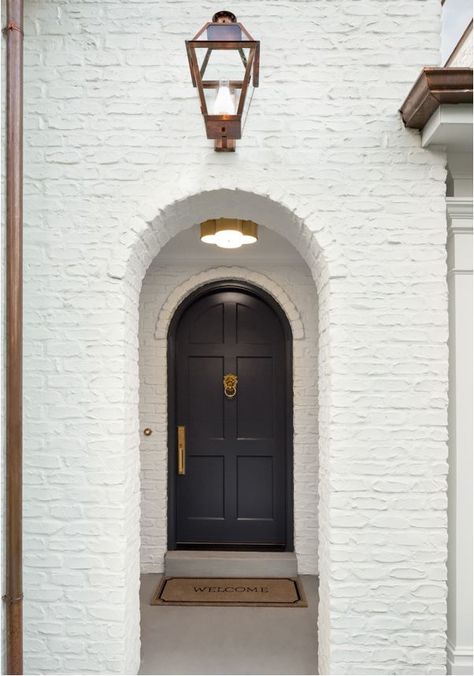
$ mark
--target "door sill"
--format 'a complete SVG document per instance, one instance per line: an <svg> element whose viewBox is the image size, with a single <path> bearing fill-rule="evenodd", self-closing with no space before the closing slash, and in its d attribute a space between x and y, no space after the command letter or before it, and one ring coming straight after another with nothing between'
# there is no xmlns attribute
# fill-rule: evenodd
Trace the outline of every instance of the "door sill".
<svg viewBox="0 0 474 676"><path fill-rule="evenodd" d="M295 552L262 551L200 550L169 550L165 555L165 575L169 577L293 577L297 575L297 561Z"/></svg>
<svg viewBox="0 0 474 676"><path fill-rule="evenodd" d="M212 543L184 543L176 543L176 550L180 551L184 550L189 551L254 551L270 551L281 552L286 551L286 545L282 544L267 544L223 543L214 544Z"/></svg>

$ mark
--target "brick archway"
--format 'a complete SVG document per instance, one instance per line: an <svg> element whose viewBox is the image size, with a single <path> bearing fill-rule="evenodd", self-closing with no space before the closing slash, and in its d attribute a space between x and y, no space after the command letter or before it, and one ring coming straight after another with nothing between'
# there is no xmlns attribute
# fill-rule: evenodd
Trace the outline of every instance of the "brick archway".
<svg viewBox="0 0 474 676"><path fill-rule="evenodd" d="M138 301L142 280L150 263L169 240L180 232L199 222L223 214L254 220L283 236L297 249L308 265L317 289L319 305L318 313L320 358L318 363L320 472L319 486L314 488L318 493L322 508L319 527L320 620L319 633L319 669L325 673L329 658L330 613L329 609L330 555L329 524L326 518L325 503L329 494L329 467L323 464L329 459L330 437L331 376L330 353L331 279L345 277L346 271L341 254L333 239L320 223L301 217L282 203L268 196L247 191L221 189L186 196L167 205L155 217L148 221L137 219L128 235L123 237L115 252L108 269L109 278L123 286L123 295L126 299L126 334L135 336L138 323ZM138 525L139 513L138 453L138 416L137 403L138 393L137 344L135 339L126 342L130 404L131 415L129 420L130 428L135 431L127 436L131 480L135 477L127 506L130 521ZM127 553L129 576L134 576L138 586L139 564L139 542L134 538L128 542ZM132 633L139 630L138 596L133 594L133 579L128 588L129 614L137 619L128 623ZM138 654L139 639L138 632L135 636ZM323 251L321 240L328 244Z"/></svg>
<svg viewBox="0 0 474 676"><path fill-rule="evenodd" d="M222 266L215 268L210 268L198 274L194 275L173 290L162 307L156 321L155 336L156 340L166 340L169 323L174 313L183 300L191 293L199 287L214 281L225 280L240 280L249 281L267 292L277 301L284 311L292 328L293 340L299 340L304 338L305 332L304 325L299 310L286 291L267 276L244 267L230 266Z"/></svg>

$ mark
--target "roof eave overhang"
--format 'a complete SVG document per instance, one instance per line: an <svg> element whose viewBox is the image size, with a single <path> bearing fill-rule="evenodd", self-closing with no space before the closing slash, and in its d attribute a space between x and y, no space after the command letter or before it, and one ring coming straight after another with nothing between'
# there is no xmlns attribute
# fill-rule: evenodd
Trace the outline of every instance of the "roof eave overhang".
<svg viewBox="0 0 474 676"><path fill-rule="evenodd" d="M424 67L400 109L403 121L406 127L417 129L421 130L441 104L472 104L473 98L473 68L439 67Z"/></svg>

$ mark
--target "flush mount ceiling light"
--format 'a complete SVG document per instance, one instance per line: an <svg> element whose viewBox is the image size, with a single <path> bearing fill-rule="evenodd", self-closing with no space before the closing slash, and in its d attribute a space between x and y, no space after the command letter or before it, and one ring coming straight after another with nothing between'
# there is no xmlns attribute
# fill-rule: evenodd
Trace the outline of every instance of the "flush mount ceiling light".
<svg viewBox="0 0 474 676"><path fill-rule="evenodd" d="M257 224L251 221L226 218L221 218L204 221L200 227L201 233L200 237L202 242L210 244L214 244L222 248L238 248L246 244L256 243L258 236L258 228Z"/></svg>
<svg viewBox="0 0 474 676"><path fill-rule="evenodd" d="M248 97L249 88L258 87L260 42L254 40L242 24L238 23L234 14L227 11L220 11L214 15L212 21L205 24L192 39L185 41L193 86L197 88L206 128L207 138L214 139L216 151L235 151L235 139L240 139L242 132L242 116L247 113L252 96Z"/></svg>

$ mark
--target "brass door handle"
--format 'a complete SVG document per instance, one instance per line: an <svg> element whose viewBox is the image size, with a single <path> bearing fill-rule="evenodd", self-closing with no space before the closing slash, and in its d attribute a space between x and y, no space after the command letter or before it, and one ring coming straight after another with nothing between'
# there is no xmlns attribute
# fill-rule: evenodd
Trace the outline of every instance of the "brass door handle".
<svg viewBox="0 0 474 676"><path fill-rule="evenodd" d="M185 426L177 426L178 448L178 475L185 475L185 457L186 447Z"/></svg>

